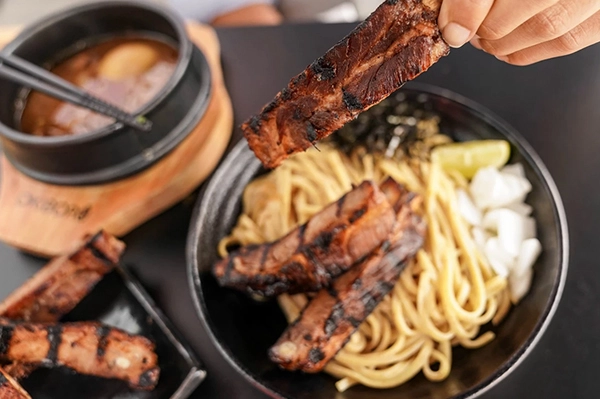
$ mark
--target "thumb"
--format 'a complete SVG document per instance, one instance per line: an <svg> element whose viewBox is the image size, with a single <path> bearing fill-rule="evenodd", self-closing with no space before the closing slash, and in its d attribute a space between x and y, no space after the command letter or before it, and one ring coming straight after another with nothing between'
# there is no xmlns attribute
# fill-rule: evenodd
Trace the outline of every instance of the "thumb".
<svg viewBox="0 0 600 399"><path fill-rule="evenodd" d="M444 0L441 7L438 22L441 31L444 39L451 47L460 47L472 39L492 7L494 0Z"/></svg>

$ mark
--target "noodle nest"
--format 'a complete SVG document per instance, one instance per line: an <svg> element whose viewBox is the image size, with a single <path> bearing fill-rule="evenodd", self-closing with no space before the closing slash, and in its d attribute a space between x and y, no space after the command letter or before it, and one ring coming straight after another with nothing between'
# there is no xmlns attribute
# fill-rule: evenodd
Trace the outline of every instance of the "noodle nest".
<svg viewBox="0 0 600 399"><path fill-rule="evenodd" d="M379 183L389 176L424 198L422 212L428 227L424 246L407 266L394 288L359 327L344 347L326 367L325 371L337 378L336 387L341 392L358 383L373 388L391 388L402 384L421 372L431 381L442 381L449 375L452 365L452 347L478 348L488 343L496 337L492 331L481 333L482 327L490 323L497 324L505 317L511 305L506 278L496 275L475 245L467 224L459 214L456 198L456 188L465 188L468 182L458 174L449 174L422 157L408 156L399 159L357 152L348 156L330 144L323 144L318 151L314 149L295 155L275 170L254 180L246 187L243 198L243 212L231 234L219 242L219 254L225 257L230 246L256 244L277 240L352 189L353 185L369 179ZM296 319L310 298L306 294L290 295L285 294L278 297L279 305L290 323ZM432 138L438 142L448 141L439 135Z"/></svg>

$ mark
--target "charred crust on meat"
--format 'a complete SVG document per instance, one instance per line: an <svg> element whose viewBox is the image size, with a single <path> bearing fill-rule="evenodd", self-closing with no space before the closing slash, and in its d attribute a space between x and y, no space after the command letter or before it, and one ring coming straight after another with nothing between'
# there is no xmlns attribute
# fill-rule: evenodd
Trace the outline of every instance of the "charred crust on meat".
<svg viewBox="0 0 600 399"><path fill-rule="evenodd" d="M399 0L387 0L386 3L388 5L395 5L397 4Z"/></svg>
<svg viewBox="0 0 600 399"><path fill-rule="evenodd" d="M327 291L329 295L335 299L337 299L338 293L336 289L332 286L328 286L330 287L327 287Z"/></svg>
<svg viewBox="0 0 600 399"><path fill-rule="evenodd" d="M308 341L312 341L312 339L313 339L311 334L308 333L303 336L304 340Z"/></svg>
<svg viewBox="0 0 600 399"><path fill-rule="evenodd" d="M318 348L313 348L309 351L309 355L308 357L310 362L315 364L319 362L325 358L325 356L323 352Z"/></svg>
<svg viewBox="0 0 600 399"><path fill-rule="evenodd" d="M336 74L335 67L327 62L324 57L320 57L311 64L310 68L317 78L318 81L326 80L330 80L335 78Z"/></svg>
<svg viewBox="0 0 600 399"><path fill-rule="evenodd" d="M35 333L37 330L32 325L24 324L26 325L21 325L21 329L22 328L31 333Z"/></svg>
<svg viewBox="0 0 600 399"><path fill-rule="evenodd" d="M363 105L358 98L344 89L342 91L343 95L342 99L345 106L349 111L356 111L361 110L365 107Z"/></svg>
<svg viewBox="0 0 600 399"><path fill-rule="evenodd" d="M140 377L138 382L138 386L141 388L150 388L154 386L155 386L159 372L158 368L152 368L152 369L145 371Z"/></svg>
<svg viewBox="0 0 600 399"><path fill-rule="evenodd" d="M362 298L363 306L364 304L365 311L367 314L372 312L375 307L377 306L378 302L376 298L370 293L366 293Z"/></svg>
<svg viewBox="0 0 600 399"><path fill-rule="evenodd" d="M307 224L305 223L298 228L298 237L299 247L304 245L304 241L305 239L304 237L306 229Z"/></svg>
<svg viewBox="0 0 600 399"><path fill-rule="evenodd" d="M51 325L46 328L47 332L47 340L49 344L49 348L46 356L46 360L54 365L56 363L58 355L58 349L61 343L62 339L62 325Z"/></svg>
<svg viewBox="0 0 600 399"><path fill-rule="evenodd" d="M10 342L12 338L14 327L12 326L0 326L0 356L1 356L7 353L10 347Z"/></svg>
<svg viewBox="0 0 600 399"><path fill-rule="evenodd" d="M352 285L352 289L355 290L357 290L361 288L362 284L362 279L360 278L356 278Z"/></svg>
<svg viewBox="0 0 600 399"><path fill-rule="evenodd" d="M290 89L286 87L287 88L282 89L280 93L280 97L282 101L288 101L291 97L291 93Z"/></svg>
<svg viewBox="0 0 600 399"><path fill-rule="evenodd" d="M306 72L304 71L292 79L291 84L294 86L296 86L301 83L306 79Z"/></svg>
<svg viewBox="0 0 600 399"><path fill-rule="evenodd" d="M262 122L261 117L258 115L254 115L256 116L251 117L248 123L249 128L251 129L253 133L258 134L258 132L261 126Z"/></svg>
<svg viewBox="0 0 600 399"><path fill-rule="evenodd" d="M327 249L331 244L336 233L337 233L337 229L333 229L331 230L322 232L322 233L317 236L314 240L314 246L321 249Z"/></svg>
<svg viewBox="0 0 600 399"><path fill-rule="evenodd" d="M6 377L5 378L4 374L0 373L0 387L4 386L3 385L8 383L8 381Z"/></svg>
<svg viewBox="0 0 600 399"><path fill-rule="evenodd" d="M338 302L332 310L328 318L325 323L324 330L327 336L327 337L331 337L335 331L338 327L340 323L344 318L344 309Z"/></svg>
<svg viewBox="0 0 600 399"><path fill-rule="evenodd" d="M316 141L318 137L317 133L313 124L309 121L307 121L306 124L306 134L308 141L310 141L312 143Z"/></svg>
<svg viewBox="0 0 600 399"><path fill-rule="evenodd" d="M357 319L352 316L350 316L347 318L348 322L355 328L358 328L362 322L362 321Z"/></svg>
<svg viewBox="0 0 600 399"><path fill-rule="evenodd" d="M98 337L98 344L96 354L97 358L103 358L105 354L107 345L108 343L108 336L110 332L110 328L107 326L102 325L97 327L96 333Z"/></svg>
<svg viewBox="0 0 600 399"><path fill-rule="evenodd" d="M33 291L33 296L36 297L42 295L52 284L52 282L50 281L46 281L43 283Z"/></svg>
<svg viewBox="0 0 600 399"><path fill-rule="evenodd" d="M100 260L102 263L110 267L113 267L114 265L113 261L106 256L100 249L96 248L93 244L93 242L91 242L86 245L86 247L96 259Z"/></svg>
<svg viewBox="0 0 600 399"><path fill-rule="evenodd" d="M262 113L270 113L278 104L279 103L278 98L276 98L273 100L263 108Z"/></svg>
<svg viewBox="0 0 600 399"><path fill-rule="evenodd" d="M336 217L341 217L341 214L343 209L344 203L346 199L346 195L344 195L338 199L336 203L336 208L337 206L336 213Z"/></svg>
<svg viewBox="0 0 600 399"><path fill-rule="evenodd" d="M356 210L352 215L349 220L350 223L354 223L355 222L359 219L366 213L366 209L365 208L361 208L361 209Z"/></svg>
<svg viewBox="0 0 600 399"><path fill-rule="evenodd" d="M292 118L295 120L301 120L303 116L301 110L299 108L295 108L293 113Z"/></svg>
<svg viewBox="0 0 600 399"><path fill-rule="evenodd" d="M223 277L223 281L229 281L231 273L234 267L234 261L235 257L234 256L230 256L226 265Z"/></svg>

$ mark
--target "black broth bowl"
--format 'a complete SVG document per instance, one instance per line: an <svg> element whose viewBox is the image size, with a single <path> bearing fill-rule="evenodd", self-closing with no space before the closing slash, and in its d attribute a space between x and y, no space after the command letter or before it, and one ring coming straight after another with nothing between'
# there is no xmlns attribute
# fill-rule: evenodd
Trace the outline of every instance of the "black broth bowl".
<svg viewBox="0 0 600 399"><path fill-rule="evenodd" d="M13 54L35 64L49 67L87 48L107 39L127 37L156 39L170 44L178 50L178 59L173 74L152 100L138 111L152 121L153 125L151 132L139 131L119 123L114 123L94 131L82 134L50 137L26 134L19 131L20 112L27 92L18 84L0 78L0 139L7 158L18 170L36 179L50 183L72 185L104 183L122 178L147 168L176 147L192 131L202 117L208 105L211 89L211 78L209 66L203 54L188 38L183 21L168 9L145 3L129 1L102 1L87 4L54 14L28 27L2 51L7 54Z"/></svg>
<svg viewBox="0 0 600 399"><path fill-rule="evenodd" d="M441 118L440 129L458 141L481 139L504 139L510 141L512 148L511 162L522 162L533 188L526 201L533 206L543 252L534 267L535 272L531 290L521 303L512 308L506 319L495 330L497 338L484 347L473 350L454 348L452 370L448 378L442 382L430 382L421 374L397 388L379 390L361 386L354 387L343 393L338 393L334 386L335 379L324 373L311 375L281 370L267 358L267 350L278 338L286 326L286 321L275 300L258 303L242 293L219 287L210 270L218 258L216 248L220 239L229 233L241 211L242 192L249 181L264 171L245 141L239 142L214 175L196 209L188 239L188 263L191 287L199 315L215 345L232 366L259 389L276 398L304 398L308 399L353 398L383 399L394 398L474 398L491 388L508 375L530 352L548 326L558 304L565 282L568 263L568 236L564 210L558 192L548 172L536 154L518 133L483 107L448 91L421 85L410 85L401 91L409 101L417 101L436 112Z"/></svg>

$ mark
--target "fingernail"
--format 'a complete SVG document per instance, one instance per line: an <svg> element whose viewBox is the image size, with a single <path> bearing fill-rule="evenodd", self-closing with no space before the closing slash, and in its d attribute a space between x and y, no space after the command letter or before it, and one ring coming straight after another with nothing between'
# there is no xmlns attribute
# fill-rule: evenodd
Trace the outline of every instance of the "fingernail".
<svg viewBox="0 0 600 399"><path fill-rule="evenodd" d="M445 40L449 46L456 48L460 47L466 43L470 39L471 31L459 24L454 22L450 22L443 30L443 35Z"/></svg>
<svg viewBox="0 0 600 399"><path fill-rule="evenodd" d="M476 36L472 38L470 42L472 46L479 50L483 50L483 49L480 42L479 38Z"/></svg>
<svg viewBox="0 0 600 399"><path fill-rule="evenodd" d="M509 58L508 56L496 56L497 59L504 62L508 62Z"/></svg>

